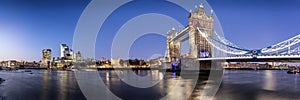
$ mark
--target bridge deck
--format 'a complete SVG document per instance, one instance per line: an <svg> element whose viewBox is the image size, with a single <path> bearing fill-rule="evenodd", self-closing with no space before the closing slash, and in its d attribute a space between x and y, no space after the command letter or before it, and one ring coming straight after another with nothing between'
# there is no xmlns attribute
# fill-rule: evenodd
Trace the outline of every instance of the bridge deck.
<svg viewBox="0 0 300 100"><path fill-rule="evenodd" d="M203 61L218 61L235 62L300 62L300 55L282 55L280 56L258 56L255 58L254 58L251 56L234 57L224 57L208 58L200 58L196 60Z"/></svg>

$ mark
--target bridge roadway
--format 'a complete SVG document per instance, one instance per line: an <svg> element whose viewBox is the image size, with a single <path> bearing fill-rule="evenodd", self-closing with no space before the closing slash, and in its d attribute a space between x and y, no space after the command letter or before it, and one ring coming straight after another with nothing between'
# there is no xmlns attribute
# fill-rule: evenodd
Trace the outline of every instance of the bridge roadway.
<svg viewBox="0 0 300 100"><path fill-rule="evenodd" d="M274 55L270 56L258 56L255 58L251 56L245 56L229 57L224 57L208 58L199 58L196 60L203 61L218 61L235 62L300 62L300 55L281 55L275 56L277 55Z"/></svg>
<svg viewBox="0 0 300 100"><path fill-rule="evenodd" d="M180 32L175 34L177 35L174 37L172 37L171 41L177 40L182 37L187 33L188 33L189 29L189 27L188 27L184 29ZM188 38L189 37L185 38L182 40L181 41L187 40Z"/></svg>

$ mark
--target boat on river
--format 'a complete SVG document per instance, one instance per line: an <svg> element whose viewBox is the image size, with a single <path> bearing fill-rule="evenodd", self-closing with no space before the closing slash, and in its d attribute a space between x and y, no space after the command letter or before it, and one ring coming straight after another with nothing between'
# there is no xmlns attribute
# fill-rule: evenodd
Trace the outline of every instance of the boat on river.
<svg viewBox="0 0 300 100"><path fill-rule="evenodd" d="M287 73L289 74L293 74L300 73L300 68L298 67L289 67Z"/></svg>

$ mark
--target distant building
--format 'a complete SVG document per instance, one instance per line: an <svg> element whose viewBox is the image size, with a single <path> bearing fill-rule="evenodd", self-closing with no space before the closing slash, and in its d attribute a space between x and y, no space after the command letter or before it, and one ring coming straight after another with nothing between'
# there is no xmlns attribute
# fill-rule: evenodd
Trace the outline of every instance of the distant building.
<svg viewBox="0 0 300 100"><path fill-rule="evenodd" d="M61 51L61 58L65 60L73 60L74 59L74 55L73 50L69 48L70 47L65 44L61 44L60 49L61 47L60 53Z"/></svg>
<svg viewBox="0 0 300 100"><path fill-rule="evenodd" d="M2 62L1 60L0 65L0 70L1 68L2 67L5 65L3 60Z"/></svg>
<svg viewBox="0 0 300 100"><path fill-rule="evenodd" d="M76 56L75 59L77 61L82 61L82 56L79 50L75 55Z"/></svg>
<svg viewBox="0 0 300 100"><path fill-rule="evenodd" d="M68 60L69 59L73 60L74 58L74 53L72 49L70 49L70 55L68 56Z"/></svg>
<svg viewBox="0 0 300 100"><path fill-rule="evenodd" d="M111 66L118 67L123 67L120 65L120 61L121 59L119 57L115 59L111 58L110 62L111 60Z"/></svg>
<svg viewBox="0 0 300 100"><path fill-rule="evenodd" d="M45 65L50 66L50 63L52 59L52 50L50 49L45 49L43 50L42 51L42 64Z"/></svg>
<svg viewBox="0 0 300 100"><path fill-rule="evenodd" d="M101 57L100 60L100 62L105 62L106 60L106 58L105 57Z"/></svg>
<svg viewBox="0 0 300 100"><path fill-rule="evenodd" d="M61 44L60 49L61 54L61 58L67 58L67 56L70 56L69 49L69 47L65 44Z"/></svg>
<svg viewBox="0 0 300 100"><path fill-rule="evenodd" d="M10 60L2 62L3 67L14 68L12 69L19 68L20 64L20 63L15 60Z"/></svg>

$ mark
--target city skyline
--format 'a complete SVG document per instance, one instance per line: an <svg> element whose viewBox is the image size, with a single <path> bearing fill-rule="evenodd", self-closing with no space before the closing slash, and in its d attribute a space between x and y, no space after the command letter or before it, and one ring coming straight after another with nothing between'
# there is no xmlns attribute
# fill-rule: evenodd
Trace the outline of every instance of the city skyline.
<svg viewBox="0 0 300 100"><path fill-rule="evenodd" d="M1 43L0 60L7 60L12 59L34 61L40 61L42 57L41 50L49 48L52 49L53 56L59 56L60 52L59 44L67 44L72 47L73 34L78 20L83 10L90 1L86 0L77 0L47 1L43 0L39 1L34 0L31 2L24 2L16 0L12 1L0 1L0 14L0 21L2 22L0 25L0 41ZM297 17L300 13L296 11L299 7L300 2L296 0L291 0L288 2L281 0L246 0L242 1L232 0L225 0L221 1L217 0L208 0L207 2L212 6L222 25L224 32L226 38L239 46L250 49L257 49L278 43L282 41L290 38L299 34L300 29L297 29L297 25L300 21ZM96 58L105 57L110 59L110 46L113 37L119 27L127 20L139 14L149 12L163 12L175 17L180 22L184 25L187 25L188 12L186 12L177 6L166 6L164 10L150 9L150 8L161 5L170 5L163 1L158 1L154 2L150 1L137 1L121 7L122 9L115 11L101 29L97 38L96 49ZM147 35L137 40L134 44L131 53L132 58L147 58L154 53L159 53L164 54L165 50L165 37L154 35ZM130 12L135 8L129 6L132 4L139 5L134 7L143 8L141 11ZM120 15L125 15L123 19L118 19ZM153 52L154 48L159 52ZM146 47L148 46L155 46L152 48ZM174 15L174 11L179 12ZM149 54L145 54L145 52L149 52ZM167 31L171 29L164 29ZM148 42L152 40L153 42Z"/></svg>

